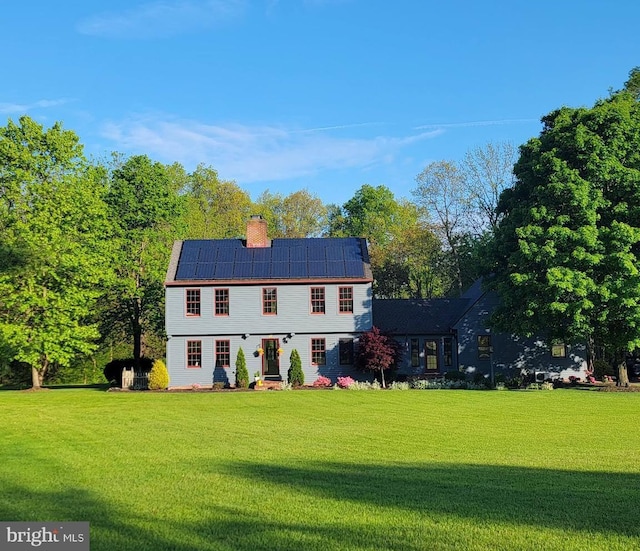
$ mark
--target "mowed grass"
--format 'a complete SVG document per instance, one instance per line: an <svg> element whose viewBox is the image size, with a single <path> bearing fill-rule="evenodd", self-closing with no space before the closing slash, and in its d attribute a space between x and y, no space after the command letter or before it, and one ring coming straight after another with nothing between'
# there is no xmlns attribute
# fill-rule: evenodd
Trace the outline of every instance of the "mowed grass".
<svg viewBox="0 0 640 551"><path fill-rule="evenodd" d="M29 521L91 521L91 551L310 550L549 550L640 549L640 394L567 391L533 392L414 391L396 392L317 391L217 393L111 393L95 390L52 390L37 393L0 391L0 520Z"/></svg>

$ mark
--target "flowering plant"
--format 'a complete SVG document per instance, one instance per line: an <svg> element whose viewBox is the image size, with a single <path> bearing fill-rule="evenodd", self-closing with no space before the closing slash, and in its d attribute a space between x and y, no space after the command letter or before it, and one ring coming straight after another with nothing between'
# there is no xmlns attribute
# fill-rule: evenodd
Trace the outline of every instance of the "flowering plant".
<svg viewBox="0 0 640 551"><path fill-rule="evenodd" d="M195 384L192 384L192 388L193 390L197 390L201 389L201 385L197 383L193 383Z"/></svg>
<svg viewBox="0 0 640 551"><path fill-rule="evenodd" d="M337 379L337 383L338 387L347 389L348 388L353 384L355 383L355 380L349 376L345 377L338 377Z"/></svg>
<svg viewBox="0 0 640 551"><path fill-rule="evenodd" d="M330 387L331 385L331 381L328 377L320 376L314 381L313 386L316 387Z"/></svg>

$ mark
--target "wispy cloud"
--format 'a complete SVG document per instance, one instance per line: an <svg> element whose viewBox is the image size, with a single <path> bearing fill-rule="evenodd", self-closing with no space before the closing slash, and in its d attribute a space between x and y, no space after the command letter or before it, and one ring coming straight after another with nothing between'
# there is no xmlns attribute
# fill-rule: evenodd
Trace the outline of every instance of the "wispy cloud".
<svg viewBox="0 0 640 551"><path fill-rule="evenodd" d="M71 100L65 99L50 100L44 99L29 103L6 103L0 102L0 114L24 114L35 109L55 107L69 102Z"/></svg>
<svg viewBox="0 0 640 551"><path fill-rule="evenodd" d="M146 38L168 36L190 31L209 28L230 21L243 13L246 6L246 0L166 0L146 3L131 9L121 12L109 12L95 15L81 21L77 26L77 30L83 34L113 38Z"/></svg>
<svg viewBox="0 0 640 551"><path fill-rule="evenodd" d="M436 137L444 131L438 130L403 136L354 136L358 127L369 126L369 124L340 125L309 129L278 126L207 125L192 121L158 120L147 117L129 121L108 123L103 130L104 136L129 153L144 152L164 162L179 162L188 167L201 163L213 166L222 176L245 183L283 180L311 175L330 170L352 168L364 168L393 161L403 148L420 141Z"/></svg>
<svg viewBox="0 0 640 551"><path fill-rule="evenodd" d="M505 119L497 120L475 121L471 121L452 123L429 124L417 126L416 129L443 128L470 127L479 126L488 126L503 125L539 122L539 119L527 118L523 119Z"/></svg>

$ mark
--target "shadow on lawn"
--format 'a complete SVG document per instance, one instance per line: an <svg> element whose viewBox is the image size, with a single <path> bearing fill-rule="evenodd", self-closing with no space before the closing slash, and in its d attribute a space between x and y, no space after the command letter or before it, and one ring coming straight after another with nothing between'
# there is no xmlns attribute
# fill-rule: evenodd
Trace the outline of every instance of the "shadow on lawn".
<svg viewBox="0 0 640 551"><path fill-rule="evenodd" d="M5 477L0 482L0 520L28 521L59 520L91 522L91 551L204 551L217 549L245 551L279 550L284 551L344 549L385 549L399 551L425 550L427 542L417 537L422 519L431 519L428 537L452 545L452 537L462 537L461 545L469 544L465 534L453 534L451 525L437 523L439 516L455 517L485 527L494 522L532 528L570 530L583 533L582 543L588 542L592 534L599 533L637 538L640 534L637 518L640 495L639 476L613 473L578 473L570 471L483 465L422 464L375 465L320 462L300 465L234 462L225 464L230 476L246 478L249 482L289 489L302 505L297 515L284 521L235 507L192 505L203 509L182 512L179 519L173 513L173 505L158 494L143 514L108 502L99 495L86 490L65 489L33 492ZM332 506L325 499L337 500L354 511L362 510L361 523L346 522L337 516L335 524L319 523L313 510ZM412 513L405 524L383 525L366 522L368 515L375 514L378 507L383 519L387 511Z"/></svg>
<svg viewBox="0 0 640 551"><path fill-rule="evenodd" d="M480 523L499 522L525 526L608 534L617 534L634 538L640 536L638 519L640 499L640 475L634 474L589 472L489 465L427 464L376 465L340 463L320 463L298 466L240 462L228 465L230 474L288 487L318 497L390 508L408 509L416 513L450 515Z"/></svg>

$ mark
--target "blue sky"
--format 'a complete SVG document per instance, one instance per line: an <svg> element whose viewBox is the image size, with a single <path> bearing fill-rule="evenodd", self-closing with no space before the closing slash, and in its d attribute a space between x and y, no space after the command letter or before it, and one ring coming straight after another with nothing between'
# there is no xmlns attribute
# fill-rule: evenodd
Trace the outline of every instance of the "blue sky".
<svg viewBox="0 0 640 551"><path fill-rule="evenodd" d="M57 120L78 134L88 156L104 158L112 151L149 156L164 163L181 162L189 171L200 163L216 168L222 178L234 180L254 198L264 190L285 194L306 188L327 203L344 203L364 184L388 186L397 196L410 198L417 174L431 161L461 159L468 149L504 139L519 145L540 132L539 117L563 105L586 106L623 85L631 68L640 64L640 3L636 0L447 0L180 0L36 1L7 3L3 7L1 49L0 124L27 114L48 127Z"/></svg>

